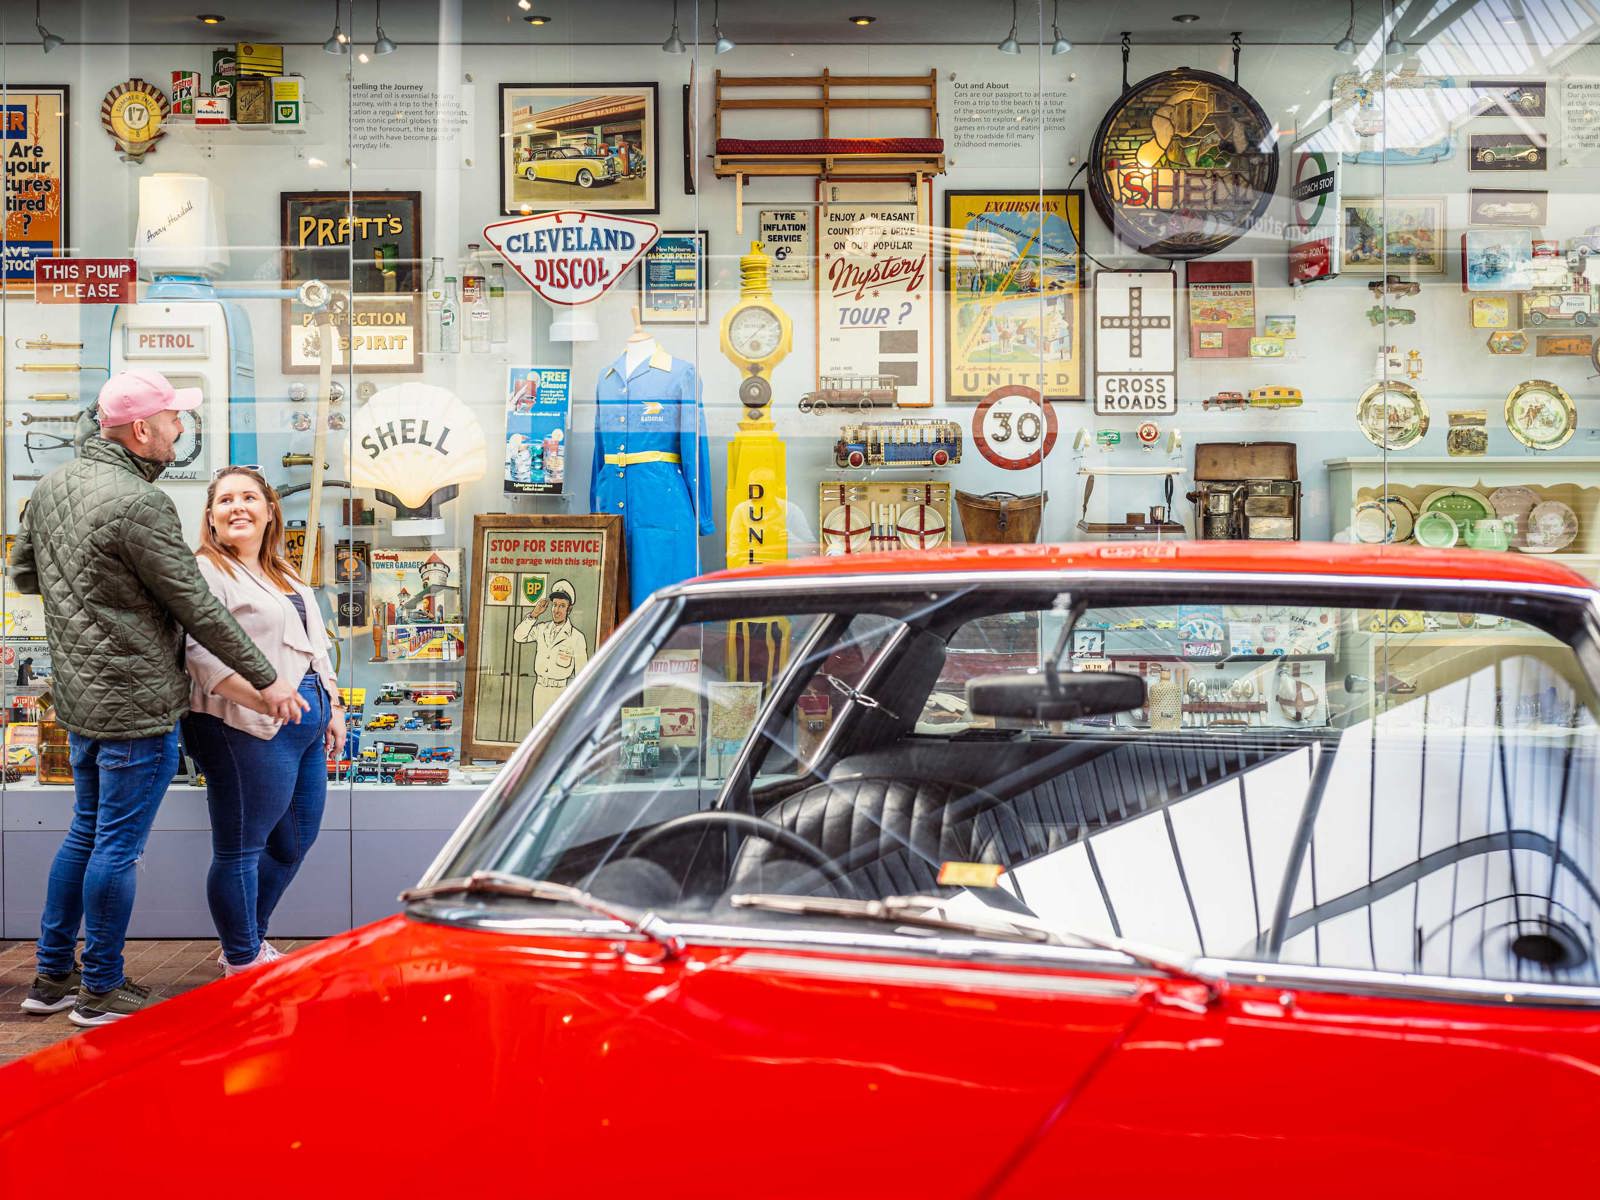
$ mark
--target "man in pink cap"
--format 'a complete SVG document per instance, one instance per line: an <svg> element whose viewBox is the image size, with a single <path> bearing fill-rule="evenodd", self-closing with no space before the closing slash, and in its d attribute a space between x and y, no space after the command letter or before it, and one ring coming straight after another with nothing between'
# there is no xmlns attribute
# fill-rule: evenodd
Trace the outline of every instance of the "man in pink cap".
<svg viewBox="0 0 1600 1200"><path fill-rule="evenodd" d="M191 685L182 661L186 632L259 690L262 711L296 722L305 704L296 694L297 681L284 681L208 587L184 538L176 508L154 482L174 459L185 413L202 405L200 389L176 389L160 372L135 368L113 375L98 394L98 435L86 421L75 460L49 473L38 483L24 513L11 562L17 589L41 595L55 674L52 685L57 720L68 729L76 796L73 821L50 870L37 953L37 975L21 1007L33 1013L72 1008L71 1019L82 1026L110 1023L143 1007L149 991L125 977L122 951L134 900L135 866L178 762L177 720L187 711ZM73 960L80 924L86 937L81 970Z"/></svg>

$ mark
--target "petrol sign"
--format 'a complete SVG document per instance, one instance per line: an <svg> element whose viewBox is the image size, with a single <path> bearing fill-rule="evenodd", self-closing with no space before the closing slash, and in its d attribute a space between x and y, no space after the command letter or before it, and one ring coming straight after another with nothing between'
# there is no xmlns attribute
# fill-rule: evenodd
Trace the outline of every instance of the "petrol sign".
<svg viewBox="0 0 1600 1200"><path fill-rule="evenodd" d="M565 210L537 214L489 224L484 230L484 237L536 293L552 304L572 306L593 302L611 288L643 255L661 233L654 222L612 215Z"/></svg>

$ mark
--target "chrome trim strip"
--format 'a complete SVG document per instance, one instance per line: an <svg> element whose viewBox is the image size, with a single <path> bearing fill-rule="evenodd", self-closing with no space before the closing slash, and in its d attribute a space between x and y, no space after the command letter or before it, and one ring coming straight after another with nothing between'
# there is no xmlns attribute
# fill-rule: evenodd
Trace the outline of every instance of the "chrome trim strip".
<svg viewBox="0 0 1600 1200"><path fill-rule="evenodd" d="M1195 965L1205 971L1223 976L1233 983L1402 999L1528 1007L1600 1007L1600 987L1434 977L1414 974L1217 959L1200 959Z"/></svg>
<svg viewBox="0 0 1600 1200"><path fill-rule="evenodd" d="M756 950L741 956L726 969L744 972L781 973L849 981L949 987L970 990L1032 991L1053 994L1129 998L1139 993L1137 983L991 970L972 971L961 967L885 963L869 959L807 958Z"/></svg>

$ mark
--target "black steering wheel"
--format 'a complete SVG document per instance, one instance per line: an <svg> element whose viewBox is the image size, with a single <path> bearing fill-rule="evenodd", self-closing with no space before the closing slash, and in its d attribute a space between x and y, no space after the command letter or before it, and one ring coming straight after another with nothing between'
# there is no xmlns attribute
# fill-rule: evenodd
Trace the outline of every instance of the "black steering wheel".
<svg viewBox="0 0 1600 1200"><path fill-rule="evenodd" d="M837 862L809 841L771 821L743 812L714 809L691 813L664 822L643 833L629 848L623 858L641 856L646 848L660 841L701 825L717 825L732 826L780 845L815 865L824 877L846 896L858 899L858 894Z"/></svg>

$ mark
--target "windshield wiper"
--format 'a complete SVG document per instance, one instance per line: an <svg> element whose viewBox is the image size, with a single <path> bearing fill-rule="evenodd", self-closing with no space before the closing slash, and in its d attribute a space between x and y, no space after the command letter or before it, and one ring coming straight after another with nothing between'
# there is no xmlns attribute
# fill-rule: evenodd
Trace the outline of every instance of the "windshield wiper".
<svg viewBox="0 0 1600 1200"><path fill-rule="evenodd" d="M968 917L952 918L943 914L949 903L942 898L922 895L890 896L880 900L757 893L731 895L731 905L804 915L828 916L876 921L1037 944L1067 946L1076 943L1119 953L1141 965L1206 988L1208 1004L1219 997L1220 977L1199 969L1193 960L1175 951L1144 945L1117 937L1055 930L1035 918L1018 915L993 913L993 920Z"/></svg>
<svg viewBox="0 0 1600 1200"><path fill-rule="evenodd" d="M405 903L452 895L499 895L567 903L615 921L655 943L661 948L663 961L679 958L684 950L683 941L653 912L638 914L631 910L613 905L581 889L551 881L532 879L505 872L479 869L468 876L445 879L433 884L410 888L400 894L399 899Z"/></svg>

